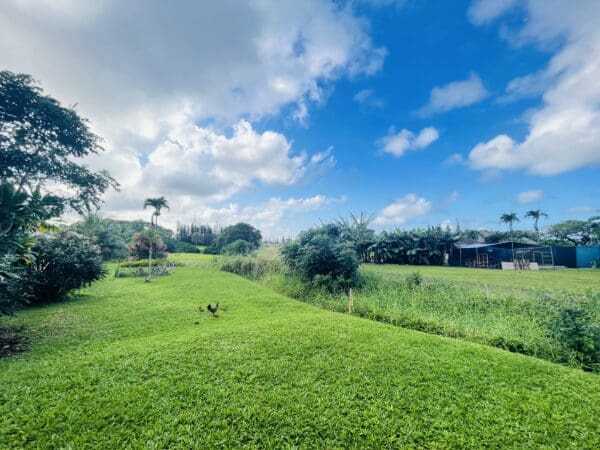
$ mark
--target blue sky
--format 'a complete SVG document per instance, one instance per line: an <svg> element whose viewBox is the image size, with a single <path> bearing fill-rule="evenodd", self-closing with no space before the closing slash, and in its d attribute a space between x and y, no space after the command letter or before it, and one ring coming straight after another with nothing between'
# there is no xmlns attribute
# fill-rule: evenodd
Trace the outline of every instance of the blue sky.
<svg viewBox="0 0 600 450"><path fill-rule="evenodd" d="M499 228L500 213L540 208L550 214L549 222L590 216L600 205L600 30L599 2L581 0L576 11L568 1L487 0L442 2L425 0L287 3L182 2L176 12L157 2L130 2L128 6L106 0L94 5L67 1L59 5L9 3L0 14L0 67L33 74L50 93L78 107L107 141L107 153L88 164L110 170L124 186L121 193L108 194L103 214L121 218L143 217L140 204L147 195L166 195L173 207L164 219L168 225L192 219L222 224L244 219L263 228L268 236L292 235L304 227L354 212L373 214L378 229L450 223L472 228Z"/></svg>

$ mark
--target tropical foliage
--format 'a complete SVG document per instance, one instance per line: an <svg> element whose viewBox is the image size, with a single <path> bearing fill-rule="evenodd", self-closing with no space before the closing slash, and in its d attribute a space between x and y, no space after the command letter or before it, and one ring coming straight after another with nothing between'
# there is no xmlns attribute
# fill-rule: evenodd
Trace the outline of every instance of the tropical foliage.
<svg viewBox="0 0 600 450"><path fill-rule="evenodd" d="M147 198L144 203L144 210L148 207L154 208L151 218L151 224L154 229L158 228L158 218L161 214L162 209L170 209L167 201L165 197L161 196L162 197L151 198Z"/></svg>
<svg viewBox="0 0 600 450"><path fill-rule="evenodd" d="M87 238L72 232L67 231L57 234L48 234L40 236L32 248L35 258L27 267L23 284L28 291L30 303L41 303L61 299L71 290L80 288L100 279L106 275L106 271L103 265L100 249Z"/></svg>
<svg viewBox="0 0 600 450"><path fill-rule="evenodd" d="M513 224L520 221L517 214L513 212L509 213L505 213L501 215L500 219L500 223L504 223L508 225L509 227L509 231L512 236L513 232Z"/></svg>
<svg viewBox="0 0 600 450"><path fill-rule="evenodd" d="M449 229L439 226L423 229L417 229L408 231L398 230L391 232L383 232L376 236L372 244L368 247L367 258L366 262L423 265L439 265L444 264L445 258L451 254L454 242L458 239L458 235Z"/></svg>
<svg viewBox="0 0 600 450"><path fill-rule="evenodd" d="M320 285L332 291L351 287L357 283L357 271L359 264L359 259L353 244L345 239L341 227L336 224L328 224L306 230L299 234L298 238L283 245L281 252L285 265L304 280L312 284Z"/></svg>
<svg viewBox="0 0 600 450"><path fill-rule="evenodd" d="M536 233L536 234L538 241L540 237L539 226L538 228L539 220L542 218L547 218L548 214L538 209L535 210L530 210L526 212L524 217L533 219L534 223L534 229Z"/></svg>

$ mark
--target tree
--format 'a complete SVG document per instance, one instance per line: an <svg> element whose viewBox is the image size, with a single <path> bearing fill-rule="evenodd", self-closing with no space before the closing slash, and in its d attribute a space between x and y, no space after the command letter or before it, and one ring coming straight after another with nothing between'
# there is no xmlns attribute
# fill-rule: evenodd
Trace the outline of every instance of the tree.
<svg viewBox="0 0 600 450"><path fill-rule="evenodd" d="M226 227L218 234L217 241L217 247L222 248L226 245L234 242L238 240L243 240L248 242L257 249L260 245L262 236L259 230L246 223L240 223Z"/></svg>
<svg viewBox="0 0 600 450"><path fill-rule="evenodd" d="M500 219L500 223L504 223L508 224L511 237L512 237L513 231L513 223L518 222L520 222L516 213L512 212L513 213L505 213L501 215Z"/></svg>
<svg viewBox="0 0 600 450"><path fill-rule="evenodd" d="M17 192L27 191L30 195L41 185L54 200L52 214L57 216L67 207L82 213L100 205L102 194L110 188L118 188L118 183L105 171L95 172L76 162L76 159L103 152L99 137L90 131L88 121L80 117L73 107L64 107L55 99L44 94L42 90L29 75L0 70L0 179L14 184Z"/></svg>
<svg viewBox="0 0 600 450"><path fill-rule="evenodd" d="M146 231L139 233L135 233L132 238L130 243L128 244L128 248L130 256L135 259L143 259L148 258L151 253L156 258L164 258L168 255L166 246L159 235L150 231Z"/></svg>
<svg viewBox="0 0 600 450"><path fill-rule="evenodd" d="M147 198L144 203L144 209L150 206L154 208L151 218L151 225L155 231L158 227L158 216L160 216L162 208L170 209L167 201L165 197L161 196L162 197L151 198Z"/></svg>
<svg viewBox="0 0 600 450"><path fill-rule="evenodd" d="M535 210L526 211L525 218L532 218L534 221L534 229L536 233L537 239L538 240L540 239L540 235L538 225L539 220L543 217L545 218L549 217L547 213L543 212L539 209Z"/></svg>
<svg viewBox="0 0 600 450"><path fill-rule="evenodd" d="M568 243L572 245L579 245L583 246L588 245L592 242L594 229L592 220L585 221L577 220L568 220L551 226L547 229L546 234L550 240L559 243Z"/></svg>
<svg viewBox="0 0 600 450"><path fill-rule="evenodd" d="M155 231L157 230L158 226L158 217L160 214L163 207L169 209L167 201L162 195L161 197L151 198L147 198L144 203L144 210L149 206L155 208L151 216L151 222L152 230L148 232L148 241L154 243L156 235ZM150 280L152 276L152 266L153 244L148 244L148 275L146 281Z"/></svg>

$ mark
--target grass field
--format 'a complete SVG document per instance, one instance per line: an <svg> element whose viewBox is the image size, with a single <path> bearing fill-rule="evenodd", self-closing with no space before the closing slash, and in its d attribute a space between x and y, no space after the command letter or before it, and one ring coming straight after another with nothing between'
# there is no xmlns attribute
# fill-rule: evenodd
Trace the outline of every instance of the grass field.
<svg viewBox="0 0 600 450"><path fill-rule="evenodd" d="M181 267L172 275L145 283L139 278L108 279L82 291L78 299L21 312L15 322L24 323L32 337L29 353L0 360L0 446L7 448L160 448L305 447L309 448L388 447L598 448L600 444L600 376L467 342L429 335L320 309L289 299L242 278L209 268ZM218 320L199 313L196 307L219 301L224 310ZM187 259L200 265L201 258L194 256Z"/></svg>
<svg viewBox="0 0 600 450"><path fill-rule="evenodd" d="M388 264L383 265L365 264L362 269L384 274L394 274L407 275L414 272L419 272L425 278L485 285L519 289L580 290L591 289L600 290L600 269L565 269L534 271L509 271L455 267L394 265Z"/></svg>

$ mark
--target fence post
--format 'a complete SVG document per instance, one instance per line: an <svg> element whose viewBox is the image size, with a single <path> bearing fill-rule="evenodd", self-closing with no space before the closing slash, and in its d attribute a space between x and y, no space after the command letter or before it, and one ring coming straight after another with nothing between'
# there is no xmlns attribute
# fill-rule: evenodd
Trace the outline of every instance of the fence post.
<svg viewBox="0 0 600 450"><path fill-rule="evenodd" d="M349 290L348 307L348 313L351 314L352 314L353 310L353 295L351 287Z"/></svg>

